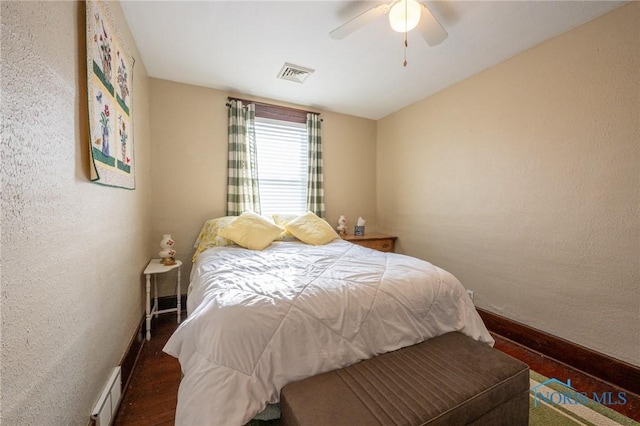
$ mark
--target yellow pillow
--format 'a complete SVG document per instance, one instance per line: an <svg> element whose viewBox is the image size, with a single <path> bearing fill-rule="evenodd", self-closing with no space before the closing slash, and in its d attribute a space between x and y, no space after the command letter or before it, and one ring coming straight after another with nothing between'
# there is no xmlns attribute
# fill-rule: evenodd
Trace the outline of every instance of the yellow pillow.
<svg viewBox="0 0 640 426"><path fill-rule="evenodd" d="M194 245L196 250L192 258L192 262L196 261L199 254L208 248L213 247L224 246L234 244L231 240L224 238L220 235L220 231L238 218L235 216L226 216L223 217L207 220L203 226L197 239Z"/></svg>
<svg viewBox="0 0 640 426"><path fill-rule="evenodd" d="M288 223L285 228L288 231L295 237L307 244L314 245L323 245L340 237L326 221L320 218L312 212L309 211L293 220Z"/></svg>
<svg viewBox="0 0 640 426"><path fill-rule="evenodd" d="M220 231L222 237L229 239L241 246L253 250L261 250L269 246L273 240L279 236L283 231L283 229L264 217L252 212L246 212L241 214L238 218L226 227Z"/></svg>
<svg viewBox="0 0 640 426"><path fill-rule="evenodd" d="M286 225L291 221L297 218L299 216L295 214L272 214L272 218L275 224L285 229L281 235L276 239L281 240L289 240L294 238L290 232L286 230Z"/></svg>

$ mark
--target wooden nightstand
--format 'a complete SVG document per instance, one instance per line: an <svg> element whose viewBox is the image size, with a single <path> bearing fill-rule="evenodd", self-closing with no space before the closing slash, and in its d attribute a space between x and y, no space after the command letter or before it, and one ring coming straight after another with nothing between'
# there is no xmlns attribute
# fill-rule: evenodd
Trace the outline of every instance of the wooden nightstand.
<svg viewBox="0 0 640 426"><path fill-rule="evenodd" d="M394 248L395 240L398 237L380 233L370 233L363 236L346 235L343 239L358 245L370 248L384 252L393 252Z"/></svg>

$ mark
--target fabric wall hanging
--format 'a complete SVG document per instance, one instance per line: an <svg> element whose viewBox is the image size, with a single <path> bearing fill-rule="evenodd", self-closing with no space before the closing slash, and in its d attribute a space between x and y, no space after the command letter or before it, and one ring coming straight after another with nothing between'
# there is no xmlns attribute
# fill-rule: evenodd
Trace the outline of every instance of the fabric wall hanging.
<svg viewBox="0 0 640 426"><path fill-rule="evenodd" d="M134 60L129 53L110 13L106 1L86 1L88 108L90 144L91 180L100 184L131 189L135 189L135 172L132 109L132 84Z"/></svg>

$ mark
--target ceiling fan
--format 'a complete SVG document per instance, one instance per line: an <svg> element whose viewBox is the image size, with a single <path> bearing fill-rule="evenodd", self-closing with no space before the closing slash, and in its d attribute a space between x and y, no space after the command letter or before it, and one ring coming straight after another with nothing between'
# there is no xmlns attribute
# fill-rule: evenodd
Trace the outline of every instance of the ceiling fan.
<svg viewBox="0 0 640 426"><path fill-rule="evenodd" d="M330 36L335 39L342 39L364 26L368 24L384 14L388 14L391 27L398 32L405 33L417 27L422 36L429 46L436 46L446 39L448 35L446 31L436 18L424 4L415 0L395 0L388 3L375 5L337 28L330 32Z"/></svg>

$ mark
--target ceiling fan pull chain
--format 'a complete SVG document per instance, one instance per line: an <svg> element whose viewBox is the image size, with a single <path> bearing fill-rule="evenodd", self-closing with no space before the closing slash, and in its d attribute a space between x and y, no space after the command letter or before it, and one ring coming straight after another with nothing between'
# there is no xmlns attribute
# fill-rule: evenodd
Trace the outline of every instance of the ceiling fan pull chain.
<svg viewBox="0 0 640 426"><path fill-rule="evenodd" d="M407 41L407 35L405 32L404 49L404 59L403 66L406 67L407 65L406 55L407 51L408 44Z"/></svg>
<svg viewBox="0 0 640 426"><path fill-rule="evenodd" d="M405 15L404 13L405 21L404 42L404 56L403 67L406 67L407 65L406 55L407 51L408 44L407 41L407 32L408 22L407 24L408 16L408 4L406 0L405 1Z"/></svg>

